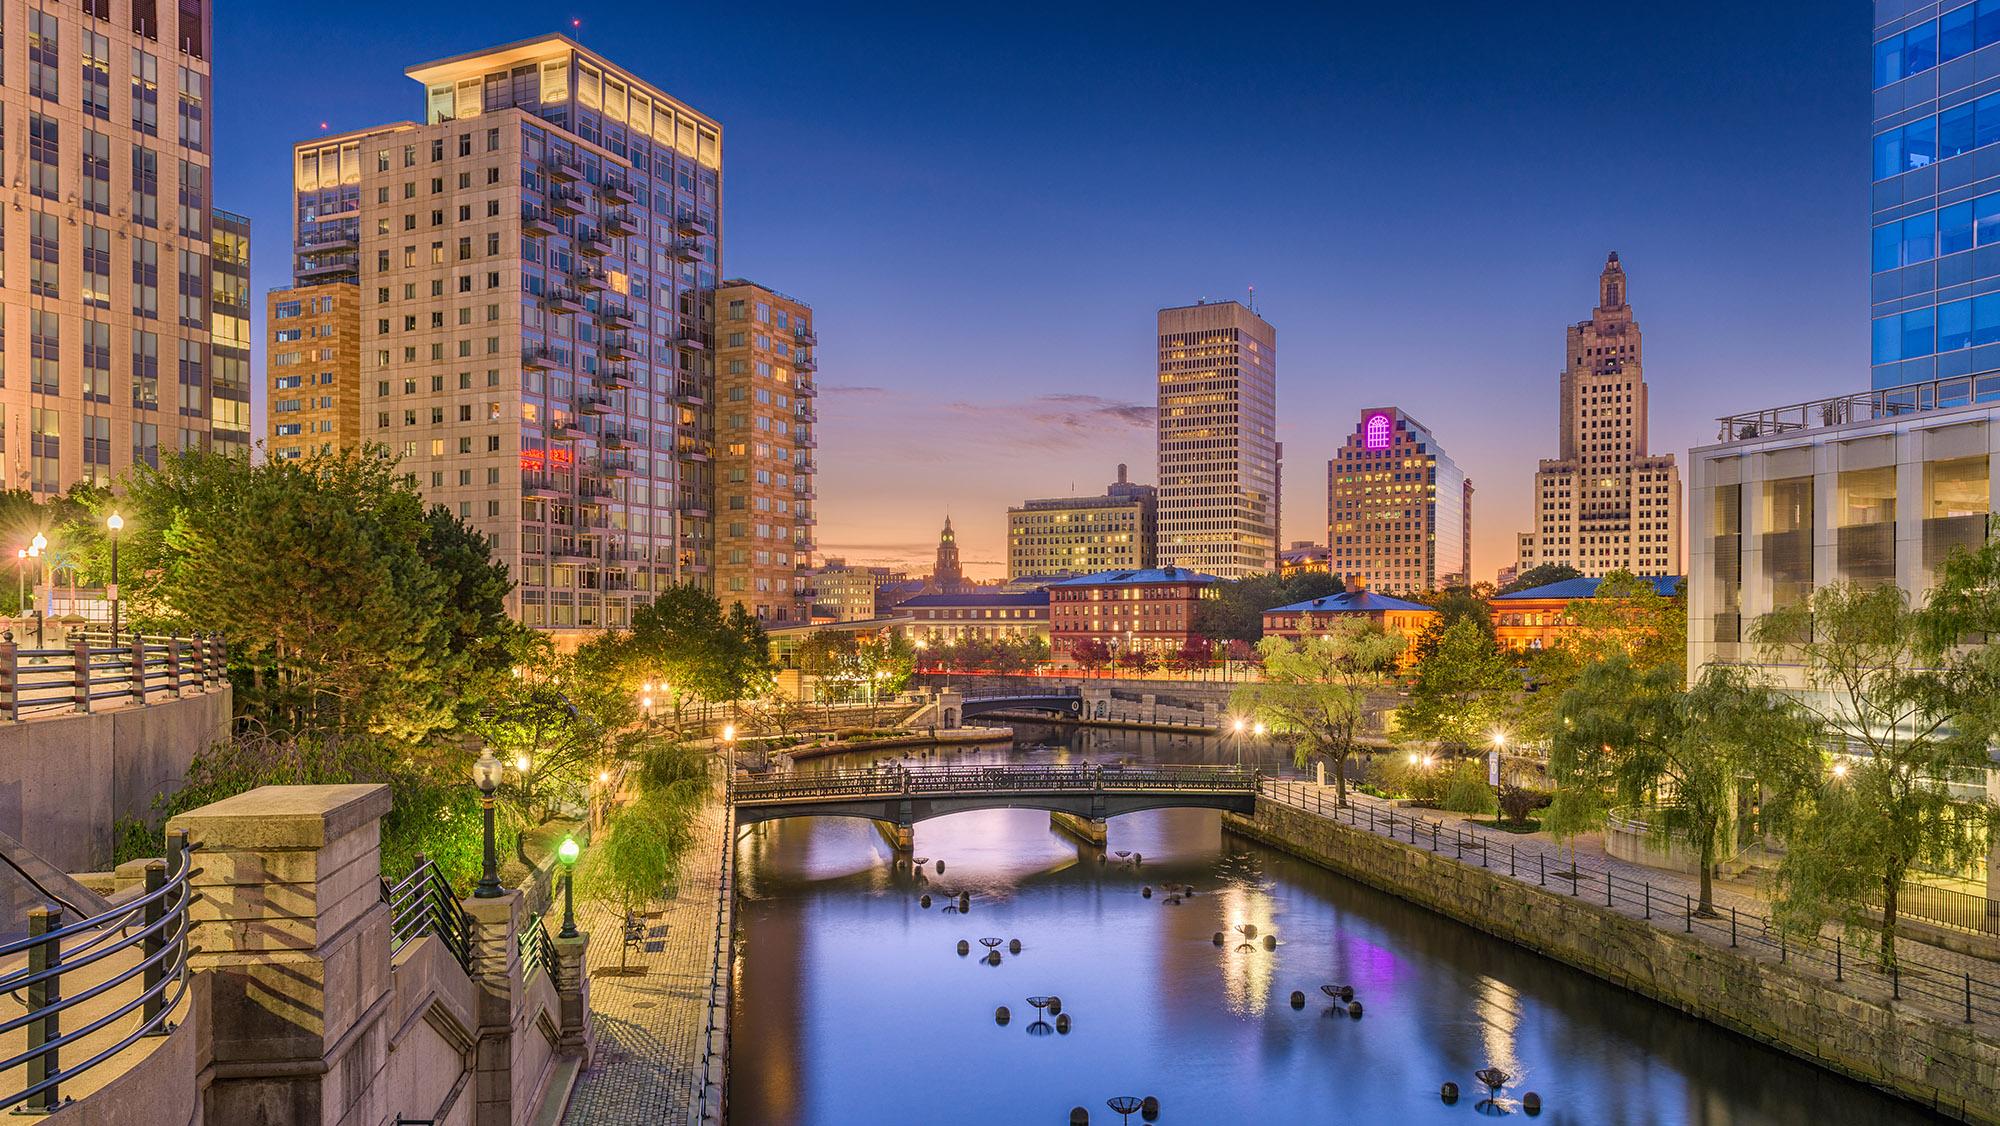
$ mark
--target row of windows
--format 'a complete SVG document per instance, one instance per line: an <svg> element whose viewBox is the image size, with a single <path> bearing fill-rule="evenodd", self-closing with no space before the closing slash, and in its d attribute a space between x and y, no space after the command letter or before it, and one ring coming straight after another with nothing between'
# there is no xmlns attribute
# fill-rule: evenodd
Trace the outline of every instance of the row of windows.
<svg viewBox="0 0 2000 1126"><path fill-rule="evenodd" d="M1881 180L1992 144L2000 140L2000 94L1993 94L1946 109L1936 116L1923 118L1875 136L1873 143L1873 179Z"/></svg>
<svg viewBox="0 0 2000 1126"><path fill-rule="evenodd" d="M1872 334L1872 363L1882 363L1915 358L2000 342L2000 293L1962 300L1875 319Z"/></svg>
<svg viewBox="0 0 2000 1126"><path fill-rule="evenodd" d="M2000 0L1981 0L1965 5L1874 44L1873 86L1878 89L2000 41Z"/></svg>
<svg viewBox="0 0 2000 1126"><path fill-rule="evenodd" d="M1919 263L1978 247L2000 243L2000 193L1995 193L1874 228L1871 261L1872 269L1877 272Z"/></svg>

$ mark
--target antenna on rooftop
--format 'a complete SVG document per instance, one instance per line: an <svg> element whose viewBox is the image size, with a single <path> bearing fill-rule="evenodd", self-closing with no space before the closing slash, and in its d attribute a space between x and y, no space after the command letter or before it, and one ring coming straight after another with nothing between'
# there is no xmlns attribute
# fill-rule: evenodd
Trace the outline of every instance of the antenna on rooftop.
<svg viewBox="0 0 2000 1126"><path fill-rule="evenodd" d="M1255 295L1255 288L1253 284L1248 287L1249 299L1249 305L1250 309L1254 314L1257 310Z"/></svg>

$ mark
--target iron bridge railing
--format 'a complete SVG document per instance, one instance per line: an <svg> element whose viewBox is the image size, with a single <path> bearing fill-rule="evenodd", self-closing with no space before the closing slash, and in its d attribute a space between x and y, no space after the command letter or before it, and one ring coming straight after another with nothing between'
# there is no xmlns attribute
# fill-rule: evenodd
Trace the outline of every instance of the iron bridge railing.
<svg viewBox="0 0 2000 1126"><path fill-rule="evenodd" d="M1150 793L1165 792L1255 794L1259 775L1251 769L1227 767L1077 765L1038 767L976 766L796 773L764 778L738 778L730 794L736 805L755 805L799 800L991 793Z"/></svg>
<svg viewBox="0 0 2000 1126"><path fill-rule="evenodd" d="M29 716L66 712L89 713L98 702L113 700L143 705L151 692L168 692L178 696L185 687L206 691L222 683L227 674L227 650L219 636L184 637L78 632L64 646L43 648L0 639L0 720L19 720Z"/></svg>
<svg viewBox="0 0 2000 1126"><path fill-rule="evenodd" d="M25 957L25 964L0 975L0 993L23 1010L0 1022L0 1037L24 1032L26 1048L0 1062L0 1105L34 1114L51 1112L63 1106L62 1084L111 1060L146 1037L166 1034L188 988L190 847L184 832L169 833L166 859L148 864L142 894L104 913L64 924L62 908L54 905L29 910L27 937L0 945L0 962ZM132 1027L112 1043L81 1060L64 1060L64 1049L130 1020ZM110 959L130 962L75 993L65 993L63 982ZM76 1027L63 1031L64 1015L91 1001L110 1008Z"/></svg>
<svg viewBox="0 0 2000 1126"><path fill-rule="evenodd" d="M383 894L391 913L391 957L413 941L427 933L438 937L459 964L469 972L471 968L472 921L463 908L448 881L434 861L420 853L411 872L395 885L384 884Z"/></svg>

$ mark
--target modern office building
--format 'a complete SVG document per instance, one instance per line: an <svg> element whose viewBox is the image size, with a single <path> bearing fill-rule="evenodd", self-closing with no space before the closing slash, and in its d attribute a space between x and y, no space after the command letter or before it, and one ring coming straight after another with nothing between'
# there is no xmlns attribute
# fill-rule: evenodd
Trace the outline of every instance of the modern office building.
<svg viewBox="0 0 2000 1126"><path fill-rule="evenodd" d="M814 607L813 616L836 622L866 621L878 617L877 586L901 578L889 569L849 566L844 559L830 558L810 574L810 588Z"/></svg>
<svg viewBox="0 0 2000 1126"><path fill-rule="evenodd" d="M1599 302L1589 319L1568 327L1565 365L1559 381L1559 457L1541 461L1535 480L1535 531L1519 534L1517 568L1521 573L1544 564L1565 564L1592 578L1620 569L1648 577L1681 573L1682 484L1674 455L1649 453L1648 390L1643 374L1642 335L1627 298L1626 275L1614 252L1601 272Z"/></svg>
<svg viewBox="0 0 2000 1126"><path fill-rule="evenodd" d="M1991 79L2000 60L2000 11L1990 3L1921 3L1914 0L1877 0L1874 6L1872 212L1872 325L1871 386L1878 389L2000 370L2000 250L2000 157L2000 98Z"/></svg>
<svg viewBox="0 0 2000 1126"><path fill-rule="evenodd" d="M724 607L739 603L763 622L783 626L808 621L813 599L808 589L814 525L816 421L813 347L817 342L811 308L794 298L747 280L725 280L716 293L716 401L703 409L713 417L716 549L714 588ZM688 388L693 399L701 394L697 383Z"/></svg>
<svg viewBox="0 0 2000 1126"><path fill-rule="evenodd" d="M1153 565L1157 527L1157 489L1129 482L1126 465L1118 465L1116 480L1099 496L1035 499L1009 509L1008 579L1073 576L1120 568L1137 569Z"/></svg>
<svg viewBox="0 0 2000 1126"><path fill-rule="evenodd" d="M251 223L248 217L217 209L211 214L211 397L210 408L212 448L219 452L248 455L253 442L251 415L251 278L250 263Z"/></svg>
<svg viewBox="0 0 2000 1126"><path fill-rule="evenodd" d="M714 299L721 255L722 130L715 121L565 36L546 36L409 68L424 91L424 118L301 143L295 147L295 290L273 301L307 300L310 289L355 286L359 371L335 371L333 387L352 379L360 442L387 445L432 502L444 504L486 534L518 583L509 607L528 625L559 631L622 625L658 589L681 580L714 585Z"/></svg>
<svg viewBox="0 0 2000 1126"><path fill-rule="evenodd" d="M1368 408L1328 465L1328 558L1333 574L1385 593L1415 593L1465 585L1470 572L1472 483L1426 427L1397 407Z"/></svg>
<svg viewBox="0 0 2000 1126"><path fill-rule="evenodd" d="M270 458L295 459L307 454L337 451L361 446L360 345L360 289L355 284L319 284L273 289L267 296L267 345L266 448Z"/></svg>
<svg viewBox="0 0 2000 1126"><path fill-rule="evenodd" d="M1157 398L1158 562L1230 579L1277 569L1280 449L1276 437L1276 356L1274 327L1235 300L1159 310L1157 320L1158 380Z"/></svg>
<svg viewBox="0 0 2000 1126"><path fill-rule="evenodd" d="M211 93L212 11L204 0L168 6L93 3L7 6L9 60L0 75L7 106L8 165L0 189L9 260L0 299L0 472L7 486L49 496L84 481L107 484L136 463L156 464L161 452L209 447L217 409L230 424L222 446L236 449L248 428L234 426L243 385L232 384L227 407L216 404L214 321L216 218L212 205L214 120Z"/></svg>

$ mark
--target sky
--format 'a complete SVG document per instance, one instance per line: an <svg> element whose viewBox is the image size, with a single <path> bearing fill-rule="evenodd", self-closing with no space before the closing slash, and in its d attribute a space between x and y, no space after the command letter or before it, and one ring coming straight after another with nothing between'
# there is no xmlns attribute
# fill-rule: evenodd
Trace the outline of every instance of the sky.
<svg viewBox="0 0 2000 1126"><path fill-rule="evenodd" d="M1119 462L1153 482L1154 311L1209 298L1250 300L1277 329L1280 433L1285 449L1284 540L1325 540L1325 461L1368 406L1398 405L1426 424L1474 482L1474 578L1492 578L1528 527L1535 459L1554 456L1564 327L1589 315L1606 252L1619 251L1644 339L1654 450L1680 452L1713 440L1717 415L1867 388L1869 5L1861 0L1502 5L1445 0L1408 4L820 4L739 6L502 0L474 6L357 2L335 5L230 4L222 11L216 58L217 203L256 222L252 284L259 295L289 281L289 146L315 134L422 116L422 91L405 66L569 27L584 41L724 124L724 270L793 294L815 307L820 351L820 553L926 572L944 516L951 515L969 575L1003 575L1007 507L1028 498L1101 492ZM300 35L339 49L295 51Z"/></svg>

